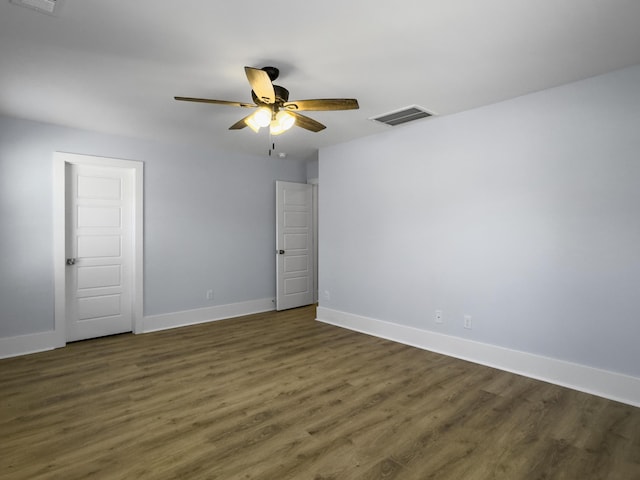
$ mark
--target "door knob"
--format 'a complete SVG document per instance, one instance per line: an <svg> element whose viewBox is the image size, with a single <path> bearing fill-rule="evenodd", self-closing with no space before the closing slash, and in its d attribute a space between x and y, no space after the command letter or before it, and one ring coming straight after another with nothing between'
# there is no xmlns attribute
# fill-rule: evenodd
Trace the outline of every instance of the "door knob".
<svg viewBox="0 0 640 480"><path fill-rule="evenodd" d="M277 253L281 255L284 254L285 254L285 250L278 250L278 251Z"/></svg>
<svg viewBox="0 0 640 480"><path fill-rule="evenodd" d="M76 258L67 258L66 261L66 265L74 265L76 262Z"/></svg>

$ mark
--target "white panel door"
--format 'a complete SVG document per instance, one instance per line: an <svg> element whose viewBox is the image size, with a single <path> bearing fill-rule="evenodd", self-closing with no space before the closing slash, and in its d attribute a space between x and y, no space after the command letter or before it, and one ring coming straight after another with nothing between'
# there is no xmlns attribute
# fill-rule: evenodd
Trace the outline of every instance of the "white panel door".
<svg viewBox="0 0 640 480"><path fill-rule="evenodd" d="M276 186L276 264L277 275L276 310L282 310L313 304L313 256L312 233L312 185L277 181Z"/></svg>
<svg viewBox="0 0 640 480"><path fill-rule="evenodd" d="M129 169L86 165L66 164L66 243L67 341L79 340L132 331L132 274L133 182L132 173Z"/></svg>

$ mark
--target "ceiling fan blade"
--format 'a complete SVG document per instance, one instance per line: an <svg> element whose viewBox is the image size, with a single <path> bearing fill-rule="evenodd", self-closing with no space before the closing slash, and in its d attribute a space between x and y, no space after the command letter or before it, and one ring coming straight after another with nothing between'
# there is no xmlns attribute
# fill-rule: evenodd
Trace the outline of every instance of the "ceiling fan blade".
<svg viewBox="0 0 640 480"><path fill-rule="evenodd" d="M292 101L284 103L283 107L290 111L321 111L344 110L356 109L360 108L356 99L337 98L335 99L313 99Z"/></svg>
<svg viewBox="0 0 640 480"><path fill-rule="evenodd" d="M245 73L253 91L260 100L266 104L272 104L275 102L276 98L274 87L268 74L265 70L245 66Z"/></svg>
<svg viewBox="0 0 640 480"><path fill-rule="evenodd" d="M313 132L318 132L326 128L326 126L317 121L313 119L298 113L292 111L291 113L296 119L295 125Z"/></svg>
<svg viewBox="0 0 640 480"><path fill-rule="evenodd" d="M238 130L246 127L247 125L245 121L245 120L249 118L249 117L254 114L252 113L241 119L230 127L229 126L229 130Z"/></svg>
<svg viewBox="0 0 640 480"><path fill-rule="evenodd" d="M174 100L184 101L204 103L212 104L216 104L240 107L249 108L253 108L258 106L256 105L247 103L230 101L198 98L174 96Z"/></svg>

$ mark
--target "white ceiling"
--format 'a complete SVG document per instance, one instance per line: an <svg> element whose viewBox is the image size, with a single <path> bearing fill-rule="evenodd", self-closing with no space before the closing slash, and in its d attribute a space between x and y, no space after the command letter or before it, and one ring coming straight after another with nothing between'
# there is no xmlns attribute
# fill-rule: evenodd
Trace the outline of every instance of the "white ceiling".
<svg viewBox="0 0 640 480"><path fill-rule="evenodd" d="M410 105L420 105L443 116L640 63L640 0L325 0L318 2L283 0L262 1L158 0L62 0L57 17L47 15L0 0L0 114L25 118L120 135L202 145L261 155L268 151L268 133L255 134L251 130L229 131L228 127L249 112L242 108L173 101L174 95L251 102L250 90L242 67L274 65L282 71L276 83L290 89L290 99L337 97L358 98L361 110L306 113L328 127L319 134L296 128L277 138L276 148L295 158L306 158L321 147L391 129L367 119Z"/></svg>

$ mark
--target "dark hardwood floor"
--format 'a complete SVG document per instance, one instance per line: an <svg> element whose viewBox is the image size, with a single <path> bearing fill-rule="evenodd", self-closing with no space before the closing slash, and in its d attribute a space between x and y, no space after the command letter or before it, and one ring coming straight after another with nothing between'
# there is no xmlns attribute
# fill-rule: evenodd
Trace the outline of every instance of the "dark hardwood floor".
<svg viewBox="0 0 640 480"><path fill-rule="evenodd" d="M63 349L0 361L0 479L25 479L328 479L549 480L640 480L640 409L630 406L313 321L316 307L306 307L136 336L124 335L74 343Z"/></svg>

